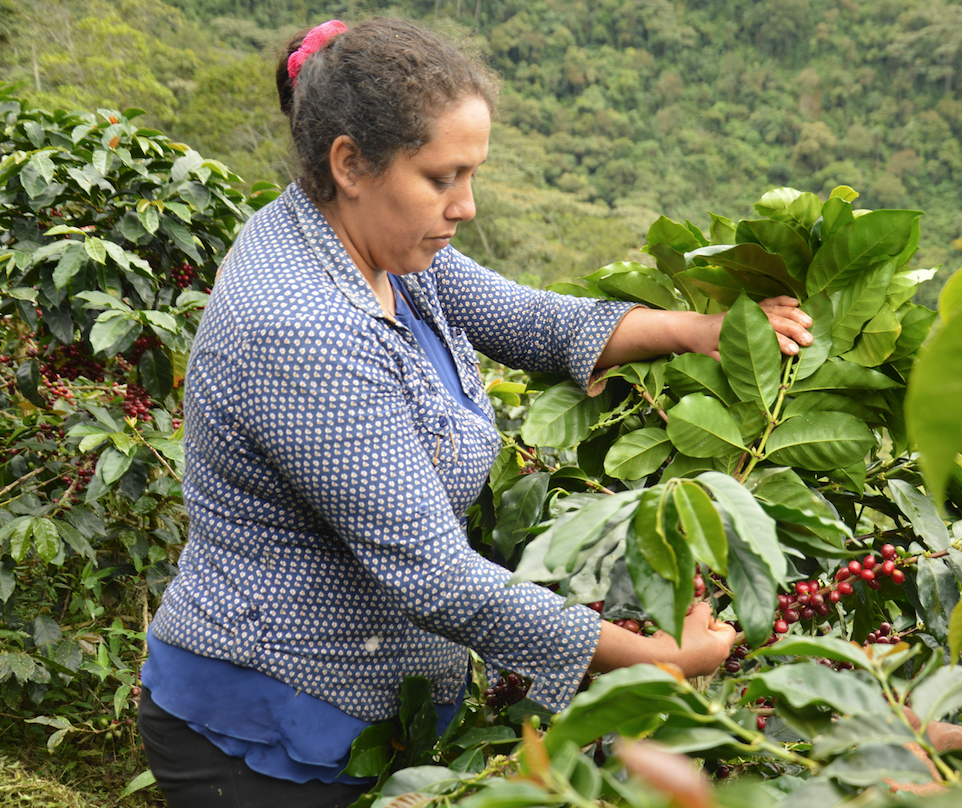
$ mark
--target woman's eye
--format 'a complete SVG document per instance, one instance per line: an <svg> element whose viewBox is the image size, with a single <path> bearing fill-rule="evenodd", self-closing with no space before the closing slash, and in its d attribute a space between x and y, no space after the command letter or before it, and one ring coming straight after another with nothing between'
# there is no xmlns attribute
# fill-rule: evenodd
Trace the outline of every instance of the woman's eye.
<svg viewBox="0 0 962 808"><path fill-rule="evenodd" d="M454 182L454 178L434 178L434 182L441 188L446 188L451 186Z"/></svg>

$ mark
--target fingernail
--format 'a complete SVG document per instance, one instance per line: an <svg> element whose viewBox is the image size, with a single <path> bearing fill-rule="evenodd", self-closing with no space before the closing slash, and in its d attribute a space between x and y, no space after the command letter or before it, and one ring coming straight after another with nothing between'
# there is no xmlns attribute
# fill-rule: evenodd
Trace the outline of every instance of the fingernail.
<svg viewBox="0 0 962 808"><path fill-rule="evenodd" d="M801 336L799 341L804 345L809 345L813 342L813 338L811 334L806 333Z"/></svg>
<svg viewBox="0 0 962 808"><path fill-rule="evenodd" d="M793 354L797 354L799 350L798 345L793 342L790 342L787 347L788 353Z"/></svg>

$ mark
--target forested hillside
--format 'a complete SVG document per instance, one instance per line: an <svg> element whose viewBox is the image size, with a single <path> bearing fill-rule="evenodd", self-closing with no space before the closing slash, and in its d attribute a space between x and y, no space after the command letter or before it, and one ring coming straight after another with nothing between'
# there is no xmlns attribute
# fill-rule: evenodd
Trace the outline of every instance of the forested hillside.
<svg viewBox="0 0 962 808"><path fill-rule="evenodd" d="M23 95L48 106L141 106L159 125L203 152L223 160L249 181L266 178L284 182L289 175L284 125L275 112L271 67L273 50L294 29L334 15L349 20L380 11L430 20L472 36L505 79L502 110L489 161L478 181L480 211L476 224L462 229L461 247L500 270L545 283L633 255L655 217L696 218L707 208L731 217L744 216L761 189L786 184L823 195L843 182L861 191L864 206L926 209L921 265L955 268L961 256L953 241L962 233L962 106L956 74L962 65L962 6L927 0L691 0L427 0L312 3L305 0L106 0L3 1L0 63L7 77L25 81ZM937 283L922 298L933 302Z"/></svg>

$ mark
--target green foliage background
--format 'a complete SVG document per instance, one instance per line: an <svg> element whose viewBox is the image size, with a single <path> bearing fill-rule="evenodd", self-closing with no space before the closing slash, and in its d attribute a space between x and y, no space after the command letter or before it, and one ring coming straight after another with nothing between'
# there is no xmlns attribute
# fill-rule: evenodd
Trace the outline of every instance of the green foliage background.
<svg viewBox="0 0 962 808"><path fill-rule="evenodd" d="M706 208L747 215L761 188L787 185L824 196L839 183L860 188L867 208L913 208L927 211L918 266L946 265L942 279L957 265L962 221L960 198L962 107L955 78L962 59L962 6L924 0L697 0L684 4L661 0L408 0L398 3L356 0L317 4L299 0L174 0L169 6L157 0L2 0L0 65L9 79L25 80L24 96L37 105L91 108L136 106L149 110L156 126L229 165L247 180L270 179L283 183L291 174L284 123L276 112L272 74L273 50L296 28L333 16L351 21L371 13L404 14L471 35L505 80L501 119L493 135L491 158L478 178L479 217L460 234L461 248L506 274L541 283L572 277L587 268L638 257L649 225L661 214L700 225ZM939 282L922 291L919 301L933 306Z"/></svg>

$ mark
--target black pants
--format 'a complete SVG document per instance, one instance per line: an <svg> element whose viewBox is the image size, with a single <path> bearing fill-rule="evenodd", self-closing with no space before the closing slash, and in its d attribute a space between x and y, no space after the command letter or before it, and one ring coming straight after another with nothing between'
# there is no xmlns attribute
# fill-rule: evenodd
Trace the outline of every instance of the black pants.
<svg viewBox="0 0 962 808"><path fill-rule="evenodd" d="M200 734L191 729L186 722L167 713L154 703L147 688L141 690L138 724L150 767L167 802L168 808L286 808L348 808L368 787L336 783L330 784L312 781L302 784L270 777L251 770L241 758L229 756Z"/></svg>

